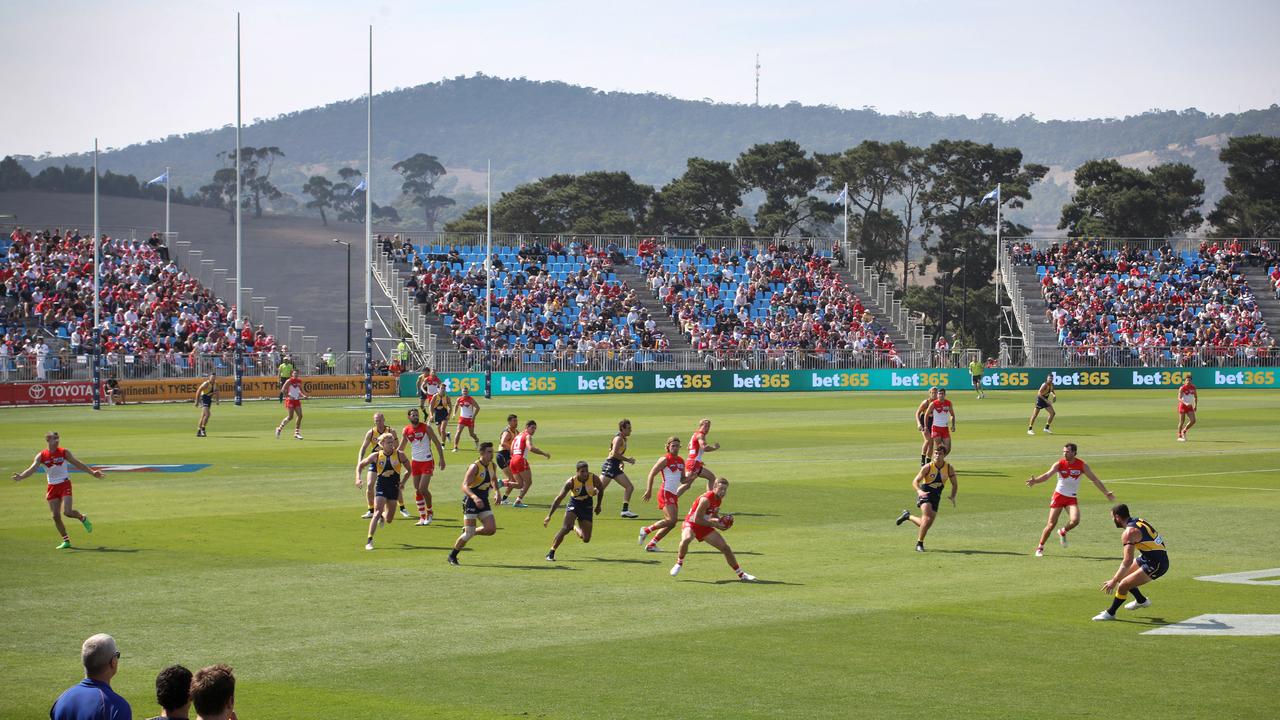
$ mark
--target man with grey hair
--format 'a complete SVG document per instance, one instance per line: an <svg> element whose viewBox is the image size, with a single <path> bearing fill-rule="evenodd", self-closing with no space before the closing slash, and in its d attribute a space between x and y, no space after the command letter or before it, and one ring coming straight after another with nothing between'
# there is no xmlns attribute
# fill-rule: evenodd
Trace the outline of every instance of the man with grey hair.
<svg viewBox="0 0 1280 720"><path fill-rule="evenodd" d="M117 672L121 655L114 639L109 635L100 633L90 637L82 644L82 662L85 669L85 679L65 691L52 706L50 712L50 720L132 720L130 705L124 698L114 692L109 683Z"/></svg>

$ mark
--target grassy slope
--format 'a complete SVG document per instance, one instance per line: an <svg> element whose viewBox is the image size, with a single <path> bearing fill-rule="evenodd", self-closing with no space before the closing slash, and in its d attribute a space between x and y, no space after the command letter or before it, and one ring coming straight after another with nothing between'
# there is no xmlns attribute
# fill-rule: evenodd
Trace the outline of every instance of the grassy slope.
<svg viewBox="0 0 1280 720"><path fill-rule="evenodd" d="M350 486L352 455L369 413L352 401L310 402L305 442L270 438L276 403L217 406L208 440L191 438L195 410L185 406L0 411L0 447L15 470L39 447L41 430L57 426L69 447L90 462L213 463L196 474L118 474L102 482L76 475L77 503L98 525L92 537L73 527L76 552L53 552L57 539L44 513L39 477L0 488L0 599L7 612L0 639L0 718L37 716L77 676L76 647L92 631L115 634L125 657L116 684L142 718L150 711L153 674L166 663L230 662L240 678L241 717L632 716L709 715L688 700L701 695L742 717L941 714L949 717L1078 716L1134 694L1135 683L1159 680L1159 692L1141 691L1142 704L1161 717L1263 717L1256 679L1280 663L1280 639L1143 637L1150 624L1208 612L1276 612L1280 589L1195 582L1194 575L1276 567L1275 543L1267 522L1250 520L1280 508L1280 454L1270 428L1257 425L1276 396L1258 391L1209 393L1192 443L1174 444L1170 392L1064 392L1056 436L1024 435L1028 394L995 393L980 403L961 395L955 458L961 485L958 509L944 506L924 556L911 552L914 531L889 522L909 501L918 443L909 420L915 397L902 394L712 395L698 397L510 399L489 403L480 428L487 438L509 410L540 421L539 443L555 460L534 459L535 503L542 506L579 457L598 464L619 412L635 422L632 451L646 470L673 431L685 439L700 415L715 418L712 438L725 446L707 464L735 481L724 505L742 520L728 535L747 570L775 584L740 585L707 546L697 547L678 583L666 575L675 542L661 556L638 552L635 521L619 520L614 491L589 547L567 540L555 565L542 560L552 532L541 527L542 509L499 511L499 536L474 540L460 570L443 562L459 526L457 481L469 453L446 454L451 466L435 480L440 521L426 530L399 522L379 534L379 551L363 552L362 496ZM1170 538L1172 573L1151 588L1154 607L1105 626L1087 620L1107 603L1097 588L1114 570L1119 547L1102 495L1083 487L1084 522L1067 551L1052 546L1043 560L1030 557L1052 487L1025 488L1020 480L1047 467L1069 439L1115 491Z"/></svg>

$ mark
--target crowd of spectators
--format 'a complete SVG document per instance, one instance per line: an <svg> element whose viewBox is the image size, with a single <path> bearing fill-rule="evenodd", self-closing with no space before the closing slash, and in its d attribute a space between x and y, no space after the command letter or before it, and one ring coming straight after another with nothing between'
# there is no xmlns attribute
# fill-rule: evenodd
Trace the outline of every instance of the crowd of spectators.
<svg viewBox="0 0 1280 720"><path fill-rule="evenodd" d="M1275 257L1263 246L1245 251L1239 243L1204 243L1196 254L1180 255L1167 244L1151 251L1130 246L1110 251L1098 240L1075 240L1040 250L1028 248L1015 255L1018 260L1043 269L1039 285L1060 344L1072 349L1073 359L1091 360L1101 364L1126 364L1134 356L1147 367L1167 364L1192 365L1260 362L1272 356L1275 343L1246 279L1239 273L1241 263L1274 263Z"/></svg>
<svg viewBox="0 0 1280 720"><path fill-rule="evenodd" d="M777 368L805 364L821 365L834 359L865 365L902 366L902 361L887 331L848 286L833 264L833 258L816 250L811 243L789 245L784 240L755 248L748 246L714 249L701 244L690 250L669 249L660 242L645 242L640 249L641 266L650 290L659 298L691 345L713 365L762 360Z"/></svg>
<svg viewBox="0 0 1280 720"><path fill-rule="evenodd" d="M237 343L243 347L249 371L274 368L282 349L262 325L234 330L235 310L172 261L157 234L145 242L102 236L100 261L101 347L105 366L122 369L124 375L142 377L161 369L165 375L183 375L233 367ZM37 379L68 373L70 363L93 351L93 239L73 229L32 231L19 228L12 232L0 266L0 318L6 331L0 343L0 372L25 374ZM49 351L48 335L58 347Z"/></svg>
<svg viewBox="0 0 1280 720"><path fill-rule="evenodd" d="M566 244L557 239L546 246L527 244L511 250L502 249L490 258L494 272L490 296L492 331L492 361L497 369L542 363L564 369L585 366L623 367L655 358L669 350L669 342L633 291L616 280L615 265L627 257L616 245L598 249L575 239ZM457 348L466 352L472 365L483 364L486 351L484 334L486 281L482 247L453 247L444 252L410 253L408 286L417 303L441 318Z"/></svg>

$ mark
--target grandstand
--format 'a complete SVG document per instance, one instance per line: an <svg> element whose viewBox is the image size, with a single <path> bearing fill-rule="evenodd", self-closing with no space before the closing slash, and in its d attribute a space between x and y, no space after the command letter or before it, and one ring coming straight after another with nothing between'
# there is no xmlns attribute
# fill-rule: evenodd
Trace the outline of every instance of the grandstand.
<svg viewBox="0 0 1280 720"><path fill-rule="evenodd" d="M1061 349L1063 362L1104 365L1266 365L1276 352L1272 328L1278 327L1280 305L1274 297L1256 295L1250 277L1260 286L1278 256L1267 244L1255 243L1246 251L1239 241L1220 244L1209 240L1194 248L1184 243L1178 250L1166 240L1142 243L1070 238L1063 241L1021 241L1010 244L1010 254L1031 334L1037 338L1053 338Z"/></svg>

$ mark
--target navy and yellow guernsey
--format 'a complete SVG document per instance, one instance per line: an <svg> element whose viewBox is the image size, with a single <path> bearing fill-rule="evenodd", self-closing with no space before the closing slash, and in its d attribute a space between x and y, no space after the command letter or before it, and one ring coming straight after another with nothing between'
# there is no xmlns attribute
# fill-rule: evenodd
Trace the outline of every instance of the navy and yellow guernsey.
<svg viewBox="0 0 1280 720"><path fill-rule="evenodd" d="M468 488L482 497L487 497L488 492L496 487L497 472L493 463L487 465L478 461L475 464L477 471L473 479L468 482Z"/></svg>
<svg viewBox="0 0 1280 720"><path fill-rule="evenodd" d="M572 484L570 494L571 500L578 502L588 501L591 496L590 489L593 484L590 474L585 481L579 480L576 475L571 478Z"/></svg>
<svg viewBox="0 0 1280 720"><path fill-rule="evenodd" d="M939 466L936 461L928 464L925 468L925 475L920 484L920 487L930 493L940 493L943 489L945 485L945 481L948 474L949 464L945 461Z"/></svg>
<svg viewBox="0 0 1280 720"><path fill-rule="evenodd" d="M1169 560L1163 536L1148 522L1140 518L1132 518L1127 521L1127 526L1137 529L1140 534L1138 540L1133 543L1140 556L1135 563L1153 580L1159 578L1169 570Z"/></svg>
<svg viewBox="0 0 1280 720"><path fill-rule="evenodd" d="M399 458L399 453L394 451L388 455L385 451L379 450L376 456L372 462L372 468L379 480L386 480L393 479L398 481L403 470L403 467Z"/></svg>

